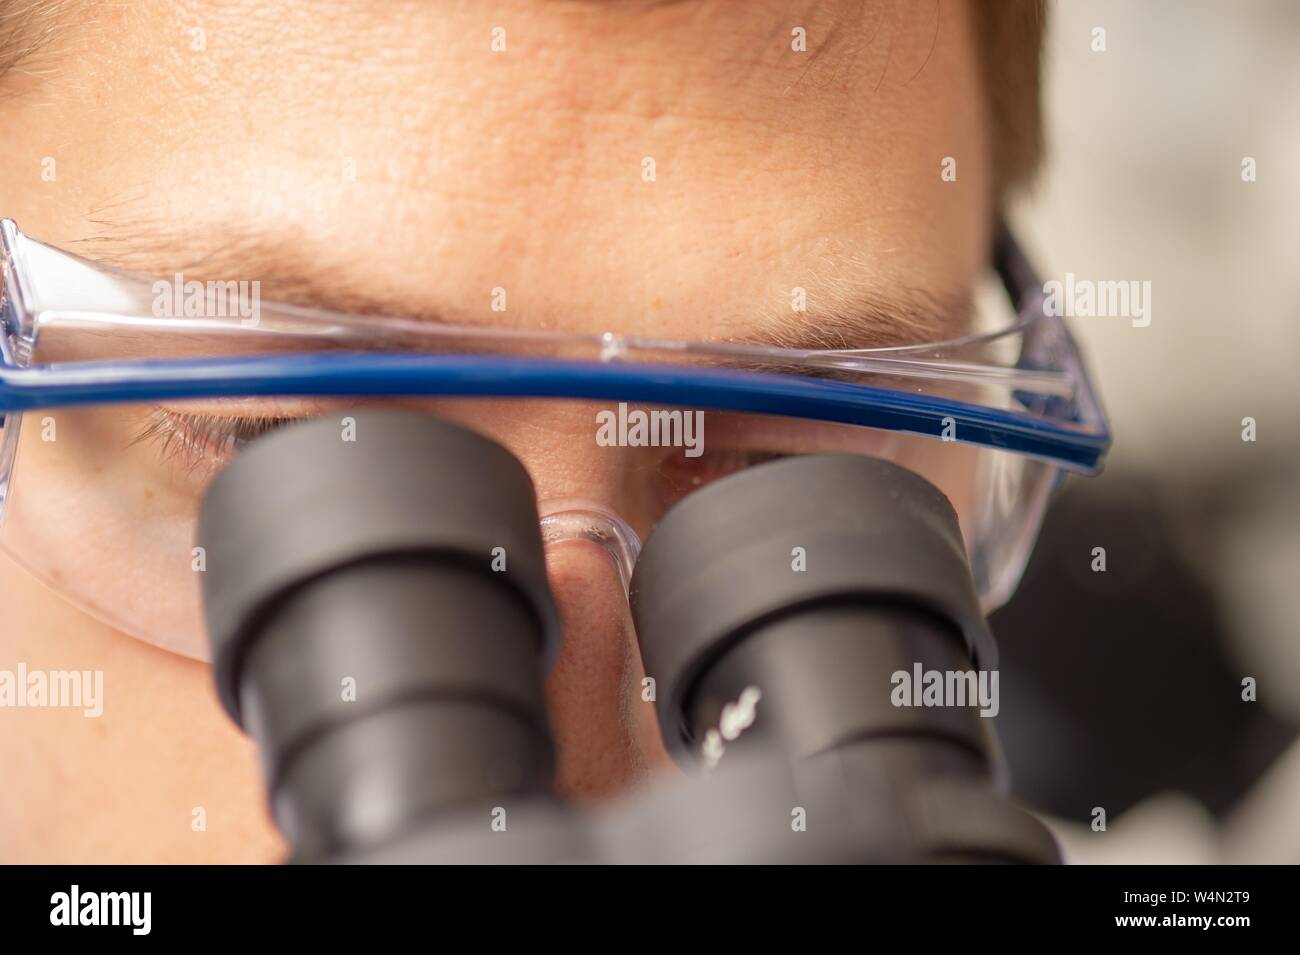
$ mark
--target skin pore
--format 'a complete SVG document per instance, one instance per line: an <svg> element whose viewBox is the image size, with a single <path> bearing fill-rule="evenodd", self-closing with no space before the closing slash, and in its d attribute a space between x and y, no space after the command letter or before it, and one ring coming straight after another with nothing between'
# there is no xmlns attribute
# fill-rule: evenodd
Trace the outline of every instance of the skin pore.
<svg viewBox="0 0 1300 955"><path fill-rule="evenodd" d="M728 2L275 0L91 2L63 4L40 49L0 78L1 212L39 240L133 270L261 280L263 298L522 328L643 333L672 338L864 345L901 343L956 331L970 290L986 265L991 204L985 115L969 9L959 1ZM217 707L208 667L133 640L81 612L0 553L0 668L102 670L105 712L95 720L62 708L0 710L0 860L56 862L278 861L286 849L270 823L254 749ZM669 768L649 706L638 697L642 667L619 583L602 557L578 549L551 561L552 584L565 625L564 652L547 685L563 795L579 801L612 797ZM592 473L592 462L558 451L538 420L500 423L546 499L564 497ZM807 289L807 315L791 313L792 288ZM943 157L957 158L957 181L940 178ZM508 310L492 311L493 289L508 290Z"/></svg>

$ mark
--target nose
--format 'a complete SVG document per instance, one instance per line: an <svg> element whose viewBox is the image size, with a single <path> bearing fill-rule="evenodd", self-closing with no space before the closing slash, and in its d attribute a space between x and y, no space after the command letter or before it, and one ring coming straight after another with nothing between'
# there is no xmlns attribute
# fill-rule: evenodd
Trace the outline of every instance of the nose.
<svg viewBox="0 0 1300 955"><path fill-rule="evenodd" d="M546 550L548 575L564 629L561 651L546 684L548 711L556 745L556 793L572 801L585 803L613 796L643 781L653 772L672 765L660 736L654 713L654 684L647 679L618 566L607 549L589 540L567 540L549 544Z"/></svg>
<svg viewBox="0 0 1300 955"><path fill-rule="evenodd" d="M601 446L596 439L598 406L589 402L526 400L496 402L470 399L438 404L437 415L471 429L504 446L525 466L534 484L543 521L548 577L561 618L563 641L546 686L548 712L556 747L556 793L574 802L590 802L616 795L646 779L656 768L673 766L662 742L654 712L654 684L647 681L625 591L639 545L636 534L646 532L650 509L643 491L645 460L632 457L627 448Z"/></svg>

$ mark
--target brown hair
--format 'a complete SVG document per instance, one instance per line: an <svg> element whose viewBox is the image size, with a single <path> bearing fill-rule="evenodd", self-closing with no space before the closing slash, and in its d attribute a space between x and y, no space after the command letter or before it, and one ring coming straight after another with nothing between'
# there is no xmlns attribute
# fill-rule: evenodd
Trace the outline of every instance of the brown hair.
<svg viewBox="0 0 1300 955"><path fill-rule="evenodd" d="M973 0L972 9L976 41L988 113L992 172L996 194L1001 198L1016 187L1028 184L1042 157L1044 144L1040 97L1040 68L1043 34L1046 17L1044 0Z"/></svg>
<svg viewBox="0 0 1300 955"><path fill-rule="evenodd" d="M21 63L25 72L42 72L41 65L28 62L45 48L57 29L61 15L70 5L68 0L0 0L0 77Z"/></svg>

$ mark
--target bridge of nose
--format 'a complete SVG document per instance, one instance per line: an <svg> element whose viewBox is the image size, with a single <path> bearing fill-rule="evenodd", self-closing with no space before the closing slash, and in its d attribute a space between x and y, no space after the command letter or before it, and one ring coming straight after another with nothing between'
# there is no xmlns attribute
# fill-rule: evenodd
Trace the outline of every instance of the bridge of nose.
<svg viewBox="0 0 1300 955"><path fill-rule="evenodd" d="M547 570L561 619L563 638L560 654L547 680L548 711L557 748L556 792L576 802L600 801L626 791L629 786L644 781L653 770L672 766L661 739L654 710L653 682L648 682L623 586L607 553L598 545L586 540L568 540L547 548Z"/></svg>
<svg viewBox="0 0 1300 955"><path fill-rule="evenodd" d="M598 415L617 402L506 398L440 402L433 413L472 429L507 448L525 465L535 485L539 502L574 500L590 502L617 513L627 513L625 519L635 524L634 510L644 507L637 488L646 473L645 449L611 446L598 441Z"/></svg>

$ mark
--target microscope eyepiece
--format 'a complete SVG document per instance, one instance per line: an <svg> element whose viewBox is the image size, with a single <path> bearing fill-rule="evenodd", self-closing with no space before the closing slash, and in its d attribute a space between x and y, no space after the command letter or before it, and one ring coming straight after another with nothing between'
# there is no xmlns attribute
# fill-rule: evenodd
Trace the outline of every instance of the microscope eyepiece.
<svg viewBox="0 0 1300 955"><path fill-rule="evenodd" d="M301 859L381 842L416 817L500 795L549 791L553 758L542 689L544 672L559 643L558 621L548 587L533 486L523 466L507 451L478 435L428 416L405 412L365 411L284 428L254 443L217 476L203 502L198 542L208 552L203 592L219 695L227 711L261 746L274 814Z"/></svg>
<svg viewBox="0 0 1300 955"><path fill-rule="evenodd" d="M829 454L786 458L742 471L696 492L674 508L647 539L631 582L631 600L647 675L656 680L659 720L665 741L683 767L716 771L721 788L730 761L765 757L790 763L799 788L836 820L835 839L819 850L825 858L860 845L859 859L902 861L1055 861L1055 844L1041 825L997 794L1002 772L991 723L972 706L898 706L893 677L918 670L975 676L974 668L996 668L994 646L976 596L956 515L947 499L924 479L894 464L857 455ZM939 828L923 819L940 800L946 811L962 804L981 807L968 823ZM772 853L789 856L789 849L777 840Z"/></svg>

